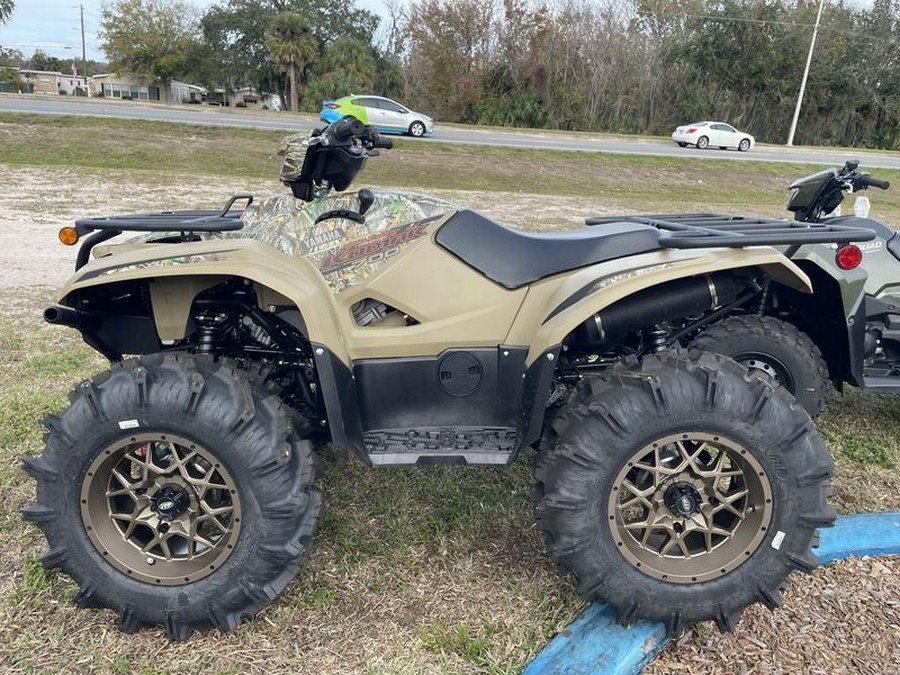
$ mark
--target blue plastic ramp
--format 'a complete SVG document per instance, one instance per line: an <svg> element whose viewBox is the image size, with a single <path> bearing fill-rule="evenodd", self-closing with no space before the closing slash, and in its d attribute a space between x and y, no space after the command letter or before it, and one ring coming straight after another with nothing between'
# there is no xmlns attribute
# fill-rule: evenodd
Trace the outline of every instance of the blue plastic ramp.
<svg viewBox="0 0 900 675"><path fill-rule="evenodd" d="M637 675L667 642L663 623L642 621L627 629L615 623L616 611L608 605L592 604L568 627L554 637L525 669L523 675ZM815 551L822 563L848 557L900 554L900 513L848 515L838 518L834 527L821 530L821 544Z"/></svg>

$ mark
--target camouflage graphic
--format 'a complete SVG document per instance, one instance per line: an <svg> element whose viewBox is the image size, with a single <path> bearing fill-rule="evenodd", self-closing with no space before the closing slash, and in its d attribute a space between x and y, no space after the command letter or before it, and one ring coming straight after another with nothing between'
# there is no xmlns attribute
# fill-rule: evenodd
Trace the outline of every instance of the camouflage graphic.
<svg viewBox="0 0 900 675"><path fill-rule="evenodd" d="M301 174L304 161L308 150L310 137L309 133L298 133L286 137L281 140L278 154L283 157L279 173L280 179L284 182L290 182L296 180Z"/></svg>
<svg viewBox="0 0 900 675"><path fill-rule="evenodd" d="M431 224L436 218L457 208L452 203L426 195L385 191L373 191L376 200L366 214L364 225L345 218L331 218L319 223L315 222L317 217L329 211L342 209L356 211L360 205L356 191L334 194L307 203L287 194L275 196L250 204L242 215L243 229L221 233L201 233L202 238L254 238L289 255L308 257L319 270L335 293L352 286L371 275L378 266L398 253L404 245L431 232ZM212 253L199 257L183 257L137 263L128 269L211 261L219 259ZM155 232L125 238L123 243L138 243L170 236L178 236L178 232ZM96 248L96 255L105 256L111 247L101 245Z"/></svg>
<svg viewBox="0 0 900 675"><path fill-rule="evenodd" d="M144 269L166 267L187 264L198 264L222 261L224 252L219 253L212 253L184 256L177 256L144 261L127 265L115 266L110 267L101 271L84 273L80 278L81 280Z"/></svg>
<svg viewBox="0 0 900 675"><path fill-rule="evenodd" d="M354 211L360 206L356 192L333 195L307 203L284 194L251 204L243 214L244 229L236 232L226 233L225 237L250 237L268 244L290 255L305 256L315 264L335 292L351 287L371 275L379 265L400 251L402 246L431 232L430 222L436 217L456 209L453 204L427 195L386 191L376 191L374 204L366 214L364 225L346 218L331 218L319 223L314 222L318 216L332 210L343 209Z"/></svg>

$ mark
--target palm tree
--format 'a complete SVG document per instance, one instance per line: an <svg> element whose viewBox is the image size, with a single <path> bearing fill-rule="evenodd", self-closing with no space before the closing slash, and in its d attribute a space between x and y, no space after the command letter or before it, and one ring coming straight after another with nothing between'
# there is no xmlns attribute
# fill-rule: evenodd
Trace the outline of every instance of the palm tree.
<svg viewBox="0 0 900 675"><path fill-rule="evenodd" d="M297 86L297 71L315 58L318 52L318 45L311 32L308 22L302 15L292 12L285 11L276 15L265 35L265 43L271 57L278 63L286 67L289 80L289 99L287 109L296 111L298 107Z"/></svg>
<svg viewBox="0 0 900 675"><path fill-rule="evenodd" d="M14 10L15 6L13 0L0 0L0 25L6 23L11 16Z"/></svg>

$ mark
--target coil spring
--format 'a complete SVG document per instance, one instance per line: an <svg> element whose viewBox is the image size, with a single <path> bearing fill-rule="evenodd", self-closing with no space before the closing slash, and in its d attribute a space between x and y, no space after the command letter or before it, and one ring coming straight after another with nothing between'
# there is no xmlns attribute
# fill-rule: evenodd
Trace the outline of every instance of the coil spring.
<svg viewBox="0 0 900 675"><path fill-rule="evenodd" d="M756 310L756 314L759 316L764 316L768 306L771 293L771 280L767 280L763 284L760 294Z"/></svg>
<svg viewBox="0 0 900 675"><path fill-rule="evenodd" d="M666 346L668 332L657 325L650 329L646 332L645 339L647 351L656 353L665 350Z"/></svg>

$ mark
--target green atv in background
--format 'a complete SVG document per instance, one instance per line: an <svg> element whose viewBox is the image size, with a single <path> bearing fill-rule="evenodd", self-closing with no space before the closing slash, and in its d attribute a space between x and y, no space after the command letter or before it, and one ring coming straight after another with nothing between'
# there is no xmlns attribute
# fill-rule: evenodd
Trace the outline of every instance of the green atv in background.
<svg viewBox="0 0 900 675"><path fill-rule="evenodd" d="M163 624L172 640L186 639L195 628L232 629L280 595L307 557L322 502L315 481L314 445L329 440L372 466L507 465L528 445L539 446L535 492L537 519L553 557L574 576L582 597L614 604L625 624L641 618L661 619L672 633L706 618L729 630L749 603L781 604L779 589L793 569L813 570L816 529L833 523L834 511L827 503L833 464L807 413L785 390L722 355L666 349L660 325L666 317L709 317L761 285L806 298L812 289L808 275L769 244L841 243L873 236L867 231L830 224L808 227L774 221L762 229L711 229L663 221L614 223L553 234L522 233L431 197L364 190L341 195L374 151L391 145L357 120L343 120L285 145L282 178L293 193L262 201L239 195L221 212L193 211L86 219L61 232L62 240L81 243L76 271L44 314L47 321L72 327L112 362L110 369L75 387L67 410L47 417L44 455L24 458L25 470L37 480L37 499L22 515L40 526L51 547L40 563L63 570L79 583L76 604L116 610L122 630ZM139 239L108 242L125 231L141 233Z"/></svg>
<svg viewBox="0 0 900 675"><path fill-rule="evenodd" d="M890 391L900 389L900 235L892 228L865 215L827 216L837 211L846 193L859 193L873 187L887 190L890 184L858 170L858 162L847 162L843 168L822 171L793 182L787 209L795 215L797 227L814 229L826 223L846 228L859 228L865 235L857 239L858 244L837 242L780 245L779 249L810 277L816 292L810 296L760 278L754 286L748 286L734 302L711 313L693 317L666 315L656 327L660 343L666 347L681 345L728 355L751 369L757 370L789 390L815 419L826 405L829 379L839 390L846 383L863 388ZM732 230L737 226L758 233L771 226L768 219L708 214L588 218L586 222L592 226L658 220L714 230Z"/></svg>

